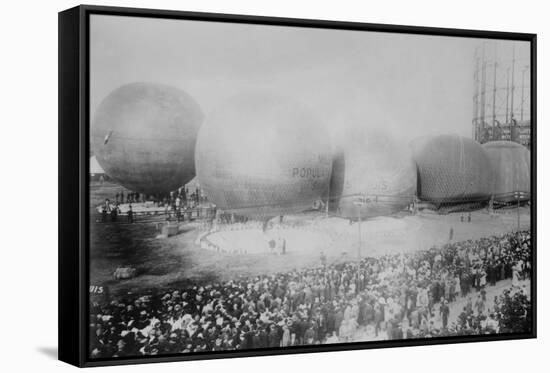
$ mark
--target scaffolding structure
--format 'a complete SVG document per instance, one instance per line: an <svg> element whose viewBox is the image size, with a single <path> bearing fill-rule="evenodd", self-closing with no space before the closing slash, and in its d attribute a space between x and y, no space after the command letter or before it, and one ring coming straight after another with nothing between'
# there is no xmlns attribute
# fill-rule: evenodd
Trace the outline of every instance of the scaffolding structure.
<svg viewBox="0 0 550 373"><path fill-rule="evenodd" d="M517 142L529 148L531 144L530 81L530 61L528 55L517 53L516 43L492 41L484 41L475 50L475 62L473 106L472 137L480 143L503 140Z"/></svg>

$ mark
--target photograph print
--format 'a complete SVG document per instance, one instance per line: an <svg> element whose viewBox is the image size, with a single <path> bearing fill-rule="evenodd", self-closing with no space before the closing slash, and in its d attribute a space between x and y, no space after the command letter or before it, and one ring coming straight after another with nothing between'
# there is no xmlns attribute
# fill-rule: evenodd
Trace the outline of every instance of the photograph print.
<svg viewBox="0 0 550 373"><path fill-rule="evenodd" d="M203 354L225 351L271 351L338 344L425 341L449 338L480 339L489 336L528 336L533 334L532 158L531 45L530 41L322 28L99 14L89 15L89 215L87 348L88 360Z"/></svg>

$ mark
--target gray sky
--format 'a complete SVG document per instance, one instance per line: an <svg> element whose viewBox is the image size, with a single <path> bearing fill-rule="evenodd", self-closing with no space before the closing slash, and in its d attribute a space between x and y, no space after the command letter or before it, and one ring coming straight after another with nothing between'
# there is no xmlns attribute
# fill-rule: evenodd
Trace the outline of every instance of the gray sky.
<svg viewBox="0 0 550 373"><path fill-rule="evenodd" d="M471 136L474 59L474 49L481 43L479 39L316 29L111 16L92 15L91 20L91 114L105 96L121 85L137 81L157 82L175 86L194 96L206 115L225 99L242 92L259 89L289 96L310 108L326 126L330 134L337 137L339 131L355 126L383 129L408 139L435 134L449 133ZM528 42L515 42L517 58L529 59ZM500 42L500 50L510 50L512 42Z"/></svg>

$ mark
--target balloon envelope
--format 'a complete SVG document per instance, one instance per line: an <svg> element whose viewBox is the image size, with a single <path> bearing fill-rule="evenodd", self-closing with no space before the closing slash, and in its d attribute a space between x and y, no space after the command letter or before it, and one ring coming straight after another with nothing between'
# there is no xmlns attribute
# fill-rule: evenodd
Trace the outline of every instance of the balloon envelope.
<svg viewBox="0 0 550 373"><path fill-rule="evenodd" d="M441 135L426 141L414 156L417 164L419 179L419 191L420 199L440 203L462 203L488 200L491 193L491 188L493 181L493 169L489 157L480 144L470 139L453 135Z"/></svg>
<svg viewBox="0 0 550 373"><path fill-rule="evenodd" d="M412 202L416 192L417 178L416 167L409 148L382 131L371 131L358 129L347 132L338 142L338 148L333 159L333 170L330 186L331 208L337 215L347 218L362 218L389 215L404 209Z"/></svg>
<svg viewBox="0 0 550 373"><path fill-rule="evenodd" d="M196 165L198 178L209 200L222 210L253 218L265 218L303 211L311 207L327 189L331 170L331 147L326 129L304 108L288 99L263 93L241 95L234 97L209 116L199 134L196 152Z"/></svg>
<svg viewBox="0 0 550 373"><path fill-rule="evenodd" d="M525 200L530 198L530 153L528 149L522 145L515 142L507 141L494 141L483 144L483 147L487 153L493 166L494 172L494 181L492 185L492 194L496 201L509 202L517 200L516 192L521 192L521 196L520 200Z"/></svg>
<svg viewBox="0 0 550 373"><path fill-rule="evenodd" d="M191 180L195 176L194 154L197 134L203 118L201 111L197 103L187 94L179 89L165 85L149 83L133 83L119 87L109 94L100 104L95 114L91 129L92 148L99 163L109 176L122 185L131 190L147 194L163 194L176 189Z"/></svg>

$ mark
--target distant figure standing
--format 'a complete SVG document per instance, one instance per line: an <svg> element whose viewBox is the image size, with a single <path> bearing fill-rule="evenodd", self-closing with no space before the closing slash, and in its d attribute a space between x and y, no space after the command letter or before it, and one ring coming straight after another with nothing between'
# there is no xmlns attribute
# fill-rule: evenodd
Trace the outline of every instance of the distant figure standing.
<svg viewBox="0 0 550 373"><path fill-rule="evenodd" d="M102 216L101 220L102 222L106 222L107 220L107 210L105 206L105 204L102 208Z"/></svg>
<svg viewBox="0 0 550 373"><path fill-rule="evenodd" d="M116 222L117 220L118 214L120 210L119 209L118 204L114 204L116 205L111 209L111 220L112 222Z"/></svg>
<svg viewBox="0 0 550 373"><path fill-rule="evenodd" d="M454 231L453 227L451 227L449 233L449 240L452 240L454 235Z"/></svg>
<svg viewBox="0 0 550 373"><path fill-rule="evenodd" d="M440 310L440 314L442 322L442 328L447 329L449 315L450 313L450 309L448 305L448 301L442 298L441 303Z"/></svg>
<svg viewBox="0 0 550 373"><path fill-rule="evenodd" d="M464 222L464 217L465 216L461 215L460 220L462 222Z"/></svg>
<svg viewBox="0 0 550 373"><path fill-rule="evenodd" d="M134 223L134 217L131 203L128 208L127 217L128 223Z"/></svg>
<svg viewBox="0 0 550 373"><path fill-rule="evenodd" d="M109 199L105 199L105 202L103 207L106 212L109 213L111 212L111 206L110 201Z"/></svg>
<svg viewBox="0 0 550 373"><path fill-rule="evenodd" d="M468 222L471 222L471 214L469 211L468 216Z"/></svg>
<svg viewBox="0 0 550 373"><path fill-rule="evenodd" d="M518 287L519 285L519 264L517 264L512 267L512 286L514 287Z"/></svg>
<svg viewBox="0 0 550 373"><path fill-rule="evenodd" d="M269 250L270 248L270 253L274 253L273 252L276 247L276 241L273 239L272 239L268 242Z"/></svg>
<svg viewBox="0 0 550 373"><path fill-rule="evenodd" d="M286 240L287 239L283 238L282 249L282 255L285 255L286 253Z"/></svg>

